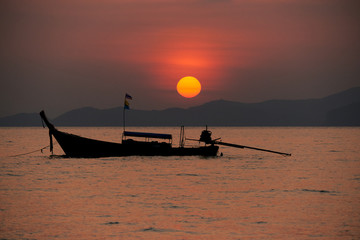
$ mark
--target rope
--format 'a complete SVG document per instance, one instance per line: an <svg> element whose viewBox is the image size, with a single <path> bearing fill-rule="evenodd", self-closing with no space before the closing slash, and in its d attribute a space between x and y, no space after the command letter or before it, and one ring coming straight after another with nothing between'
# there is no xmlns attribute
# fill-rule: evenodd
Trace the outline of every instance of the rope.
<svg viewBox="0 0 360 240"><path fill-rule="evenodd" d="M48 145L44 147L30 152L20 154L9 156L7 157L15 157L19 156L26 155L40 151L43 152L41 151L49 147L51 145Z"/></svg>
<svg viewBox="0 0 360 240"><path fill-rule="evenodd" d="M15 157L25 155L31 154L39 151L43 152L43 150L49 147L50 147L50 150L53 154L53 144L52 137L52 133L49 129L50 143L50 144L46 146L36 150L29 152L19 154L15 155L7 156L10 157ZM41 117L41 122L44 129L45 127L44 122L42 118Z"/></svg>

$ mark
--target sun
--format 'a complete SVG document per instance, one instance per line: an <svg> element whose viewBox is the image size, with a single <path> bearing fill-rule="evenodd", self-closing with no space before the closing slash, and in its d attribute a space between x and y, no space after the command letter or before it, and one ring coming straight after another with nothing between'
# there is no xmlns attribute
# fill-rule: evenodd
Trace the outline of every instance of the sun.
<svg viewBox="0 0 360 240"><path fill-rule="evenodd" d="M200 93L201 89L201 85L199 81L194 77L190 76L186 76L186 77L181 78L177 84L177 90L180 95L187 98L191 98L196 96Z"/></svg>

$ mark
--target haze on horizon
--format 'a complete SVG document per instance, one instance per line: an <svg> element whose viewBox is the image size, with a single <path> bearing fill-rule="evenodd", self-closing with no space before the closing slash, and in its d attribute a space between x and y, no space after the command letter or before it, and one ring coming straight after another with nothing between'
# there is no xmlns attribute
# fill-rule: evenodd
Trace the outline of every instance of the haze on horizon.
<svg viewBox="0 0 360 240"><path fill-rule="evenodd" d="M36 0L6 0L0 2L0 80L0 117L23 112L37 112L44 109L53 116L75 108L87 106L106 108L122 106L126 91L134 97L132 104L138 109L162 109L172 107L188 107L219 99L243 102L258 102L271 99L293 99L320 98L356 86L360 86L360 28L359 2L354 0L185 0L181 1L169 0L110 0L98 1L92 0L58 1ZM189 99L180 96L175 89L180 78L189 75L194 76L201 82L202 90L197 97Z"/></svg>

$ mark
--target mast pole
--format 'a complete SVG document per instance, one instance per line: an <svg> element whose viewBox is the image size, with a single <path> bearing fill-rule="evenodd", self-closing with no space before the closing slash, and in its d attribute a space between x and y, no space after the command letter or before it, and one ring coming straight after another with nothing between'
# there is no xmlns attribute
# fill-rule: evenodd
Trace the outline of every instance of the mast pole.
<svg viewBox="0 0 360 240"><path fill-rule="evenodd" d="M127 108L129 110L130 109L129 104L127 101L127 99L132 100L132 97L128 94L126 92L124 99L123 117L123 129L125 133L126 121L126 119L125 114Z"/></svg>
<svg viewBox="0 0 360 240"><path fill-rule="evenodd" d="M125 94L124 100L123 115L123 130L125 133L125 106L126 96Z"/></svg>

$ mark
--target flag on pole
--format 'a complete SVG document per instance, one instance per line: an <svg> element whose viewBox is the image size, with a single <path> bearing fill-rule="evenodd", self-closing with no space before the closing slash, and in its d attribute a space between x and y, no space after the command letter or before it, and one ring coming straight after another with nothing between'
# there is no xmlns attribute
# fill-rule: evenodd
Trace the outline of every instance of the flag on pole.
<svg viewBox="0 0 360 240"><path fill-rule="evenodd" d="M130 95L126 93L125 98L126 99L128 99L132 100L132 96L130 96Z"/></svg>
<svg viewBox="0 0 360 240"><path fill-rule="evenodd" d="M126 100L129 100L127 99L132 100L132 96L130 96L130 95L126 93L124 103L124 109L126 109L130 110L129 102Z"/></svg>
<svg viewBox="0 0 360 240"><path fill-rule="evenodd" d="M125 98L124 107L124 109L126 109L130 110L129 103Z"/></svg>

